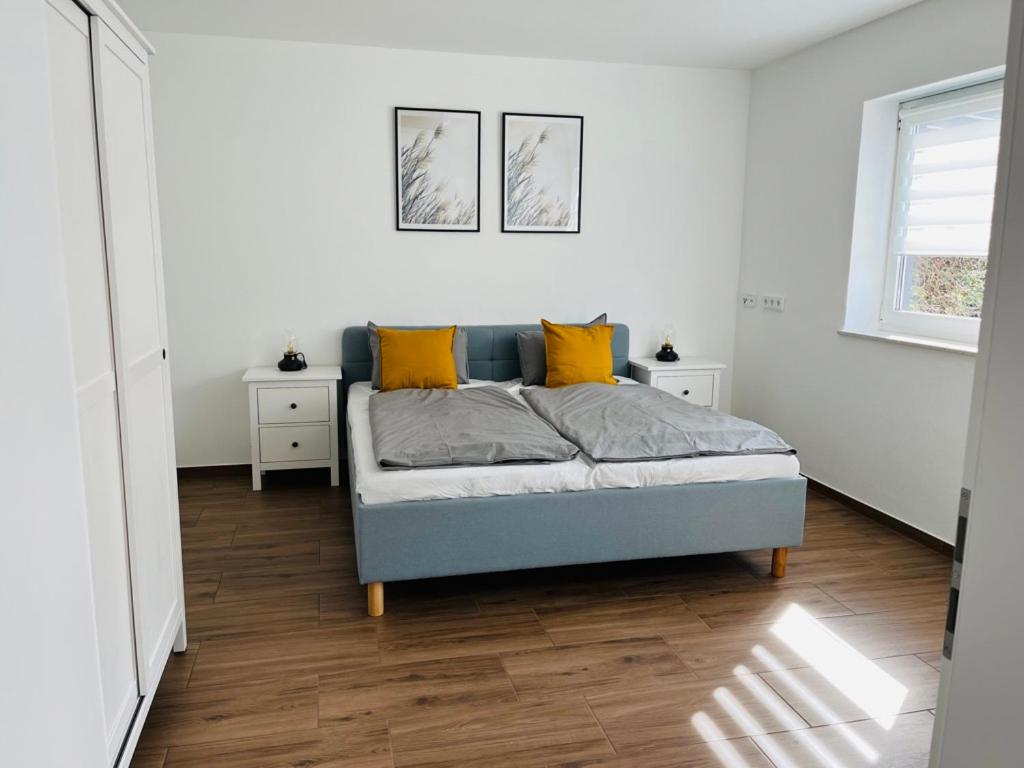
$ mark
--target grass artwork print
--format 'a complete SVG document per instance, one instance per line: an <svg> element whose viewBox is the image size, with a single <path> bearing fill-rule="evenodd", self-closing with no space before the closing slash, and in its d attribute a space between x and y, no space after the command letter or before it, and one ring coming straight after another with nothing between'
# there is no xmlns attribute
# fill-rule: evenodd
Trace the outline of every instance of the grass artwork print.
<svg viewBox="0 0 1024 768"><path fill-rule="evenodd" d="M581 169L582 161L582 117L504 113L503 118L503 232L561 232L578 233L580 229Z"/></svg>
<svg viewBox="0 0 1024 768"><path fill-rule="evenodd" d="M397 228L401 230L444 231L479 231L479 189L480 113L472 111L451 111L405 108L395 108L396 127L397 209Z"/></svg>

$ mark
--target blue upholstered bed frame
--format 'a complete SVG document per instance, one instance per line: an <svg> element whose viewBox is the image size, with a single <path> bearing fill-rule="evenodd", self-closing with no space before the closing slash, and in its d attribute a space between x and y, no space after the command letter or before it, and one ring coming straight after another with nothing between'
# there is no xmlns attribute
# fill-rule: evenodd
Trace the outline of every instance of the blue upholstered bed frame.
<svg viewBox="0 0 1024 768"><path fill-rule="evenodd" d="M357 493L346 407L347 454L359 580L369 586L369 613L379 615L383 609L383 582L540 567L770 548L774 549L773 574L784 574L786 548L802 543L806 489L805 478L791 478L441 500L365 505ZM464 326L469 334L469 377L505 381L520 376L516 332L541 329L539 325ZM342 337L342 404L347 407L347 386L370 379L371 361L366 326L345 328ZM628 376L629 331L625 325L616 325L613 340L614 373Z"/></svg>

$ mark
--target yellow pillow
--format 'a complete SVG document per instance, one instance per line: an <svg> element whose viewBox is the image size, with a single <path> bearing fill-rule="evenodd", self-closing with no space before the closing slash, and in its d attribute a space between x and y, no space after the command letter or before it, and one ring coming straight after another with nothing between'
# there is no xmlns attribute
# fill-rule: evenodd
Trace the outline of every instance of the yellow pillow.
<svg viewBox="0 0 1024 768"><path fill-rule="evenodd" d="M561 325L542 320L545 338L547 371L546 386L557 387L588 382L611 384L618 383L612 374L613 364L611 346L614 329L612 325L577 326Z"/></svg>
<svg viewBox="0 0 1024 768"><path fill-rule="evenodd" d="M388 391L405 388L437 388L456 389L458 383L453 348L453 342L456 326L435 330L401 330L382 328L377 329L380 345L381 373L380 391Z"/></svg>

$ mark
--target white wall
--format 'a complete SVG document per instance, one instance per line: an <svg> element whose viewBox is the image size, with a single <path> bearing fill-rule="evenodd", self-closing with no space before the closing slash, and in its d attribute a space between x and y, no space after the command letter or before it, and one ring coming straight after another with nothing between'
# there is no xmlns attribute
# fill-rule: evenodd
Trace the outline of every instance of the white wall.
<svg viewBox="0 0 1024 768"><path fill-rule="evenodd" d="M0 766L93 767L106 763L99 666L91 592L84 496L61 245L49 90L45 4L36 0L5 0L0 28L0 93L4 93L5 115L0 125L0 321L7 340L0 397L5 405L0 411L0 567L0 658L4 659L0 693Z"/></svg>
<svg viewBox="0 0 1024 768"><path fill-rule="evenodd" d="M740 290L784 295L784 314L738 309L733 411L774 427L798 448L805 473L948 542L953 540L967 426L974 357L841 336L849 261L862 109L866 100L998 65L1005 61L1009 0L930 0L756 70L752 83Z"/></svg>
<svg viewBox="0 0 1024 768"><path fill-rule="evenodd" d="M343 326L366 323L491 323L589 319L602 311L633 328L633 353L653 353L663 324L675 323L679 352L704 354L731 363L741 228L749 75L743 72L552 61L155 33L152 82L179 464L187 465L248 462L247 403L240 377L246 365L275 363L285 327L294 329L311 363L336 363ZM410 233L394 231L393 113L394 105L482 110L481 234ZM581 235L500 234L499 227L501 110L585 115Z"/></svg>

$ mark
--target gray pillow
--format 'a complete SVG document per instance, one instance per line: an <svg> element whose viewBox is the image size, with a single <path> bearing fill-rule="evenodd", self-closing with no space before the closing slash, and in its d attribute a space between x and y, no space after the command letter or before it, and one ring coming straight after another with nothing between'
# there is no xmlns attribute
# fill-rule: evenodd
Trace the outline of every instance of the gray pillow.
<svg viewBox="0 0 1024 768"><path fill-rule="evenodd" d="M546 351L545 340L543 331L522 331L516 333L521 373L524 386L544 385L546 381ZM607 314L605 313L584 324L570 324L584 327L607 324Z"/></svg>
<svg viewBox="0 0 1024 768"><path fill-rule="evenodd" d="M458 382L464 384L469 382L468 367L468 332L457 326L453 341L453 352ZM379 389L381 378L380 351L380 343L377 331L378 326L371 322L367 322L368 338L372 361L371 378L372 389Z"/></svg>

